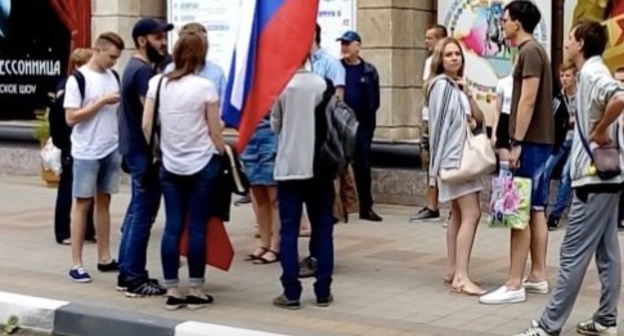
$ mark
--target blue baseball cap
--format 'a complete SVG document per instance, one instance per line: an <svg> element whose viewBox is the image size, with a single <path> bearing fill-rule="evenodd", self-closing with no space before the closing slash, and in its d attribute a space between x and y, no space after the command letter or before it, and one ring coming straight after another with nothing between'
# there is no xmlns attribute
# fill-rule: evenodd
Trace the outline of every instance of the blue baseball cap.
<svg viewBox="0 0 624 336"><path fill-rule="evenodd" d="M151 34L164 33L173 30L174 25L169 23L164 23L152 18L141 18L134 26L132 32L132 36L135 41L138 37L145 36Z"/></svg>
<svg viewBox="0 0 624 336"><path fill-rule="evenodd" d="M361 43L361 38L359 34L357 32L353 31L347 31L339 38L335 41L346 42L351 42L356 41L360 43Z"/></svg>

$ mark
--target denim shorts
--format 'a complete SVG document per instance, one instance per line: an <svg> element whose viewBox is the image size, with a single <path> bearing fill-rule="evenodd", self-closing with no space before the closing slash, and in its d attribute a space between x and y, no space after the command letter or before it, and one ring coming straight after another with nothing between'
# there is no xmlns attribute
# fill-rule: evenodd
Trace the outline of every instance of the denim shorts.
<svg viewBox="0 0 624 336"><path fill-rule="evenodd" d="M275 163L277 152L277 138L275 134L270 128L268 121L263 120L254 133L247 145L240 158L243 163L244 170L252 186L275 186L274 173Z"/></svg>
<svg viewBox="0 0 624 336"><path fill-rule="evenodd" d="M550 145L529 143L523 143L521 154L519 160L519 166L515 172L515 176L529 178L532 180L532 189L531 202L532 210L539 211L544 211L548 200L548 184L544 176L546 172L546 163L552 151L552 146Z"/></svg>
<svg viewBox="0 0 624 336"><path fill-rule="evenodd" d="M73 168L73 198L91 198L95 197L96 193L100 192L108 194L114 194L118 192L121 172L121 156L116 149L115 151L102 159L92 160L74 159Z"/></svg>

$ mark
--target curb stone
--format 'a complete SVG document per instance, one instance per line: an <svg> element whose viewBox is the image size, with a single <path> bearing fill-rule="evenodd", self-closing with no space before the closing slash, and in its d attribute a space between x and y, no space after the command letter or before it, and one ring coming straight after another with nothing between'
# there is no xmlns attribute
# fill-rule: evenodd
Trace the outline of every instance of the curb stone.
<svg viewBox="0 0 624 336"><path fill-rule="evenodd" d="M94 336L134 336L138 335L161 336L290 336L281 334L262 332L253 330L199 322L170 319L149 315L95 307L68 302L4 292L0 292L0 321L5 321L12 315L18 316L21 328L62 336L81 336L85 335Z"/></svg>

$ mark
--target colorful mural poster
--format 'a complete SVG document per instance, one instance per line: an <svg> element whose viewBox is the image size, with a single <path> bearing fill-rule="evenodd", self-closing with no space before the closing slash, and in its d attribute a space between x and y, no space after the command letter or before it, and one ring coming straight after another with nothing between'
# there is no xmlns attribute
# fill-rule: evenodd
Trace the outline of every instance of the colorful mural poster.
<svg viewBox="0 0 624 336"><path fill-rule="evenodd" d="M603 22L607 29L609 37L609 44L604 56L607 65L614 71L619 68L624 66L624 1L620 0L566 0L564 4L564 25L563 44L565 47L569 32L573 26L577 24L581 19L586 20L593 20Z"/></svg>
<svg viewBox="0 0 624 336"><path fill-rule="evenodd" d="M474 97L485 114L487 123L490 127L495 116L496 100L495 92L498 81L511 73L513 55L517 52L513 42L506 39L502 29L502 20L505 5L511 0L438 0L438 23L447 27L449 34L459 40L464 50L466 61L465 75L467 81L473 90ZM536 40L543 45L550 55L551 37L551 18L552 8L551 1L542 1L535 1L542 15L542 20L534 33Z"/></svg>

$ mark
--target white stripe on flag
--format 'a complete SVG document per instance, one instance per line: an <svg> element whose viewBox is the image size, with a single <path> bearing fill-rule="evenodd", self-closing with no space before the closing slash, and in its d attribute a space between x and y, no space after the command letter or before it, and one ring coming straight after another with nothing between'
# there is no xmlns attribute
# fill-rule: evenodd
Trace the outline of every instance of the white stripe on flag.
<svg viewBox="0 0 624 336"><path fill-rule="evenodd" d="M245 84L250 45L255 15L256 0L244 0L242 6L243 10L241 20L239 27L237 42L235 47L236 57L234 67L235 70L231 95L230 100L231 105L240 110L242 110L245 96Z"/></svg>

